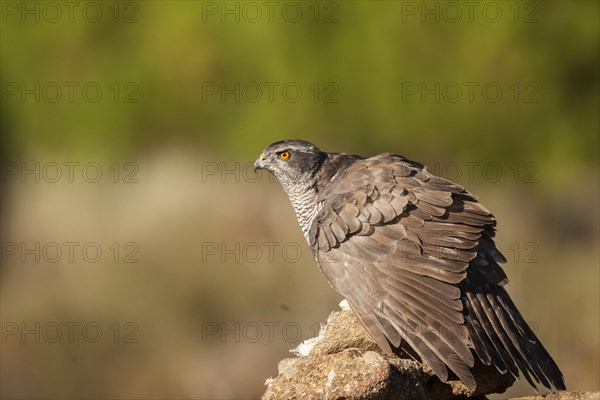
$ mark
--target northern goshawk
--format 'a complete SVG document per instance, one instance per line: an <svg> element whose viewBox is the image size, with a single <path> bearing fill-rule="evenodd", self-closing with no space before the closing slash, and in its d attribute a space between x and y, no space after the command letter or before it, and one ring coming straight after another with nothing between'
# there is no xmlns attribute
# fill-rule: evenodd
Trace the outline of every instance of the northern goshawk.
<svg viewBox="0 0 600 400"><path fill-rule="evenodd" d="M564 378L558 367L532 331L504 289L508 279L499 264L506 261L494 243L496 219L474 196L458 184L430 174L423 165L396 154L387 153L368 158L341 153L325 153L309 142L288 139L268 146L254 163L255 169L267 169L278 179L289 197L304 235L322 271L332 286L345 297L361 323L384 351L392 355L404 340L444 383L448 380L448 367L471 391L477 387L472 371L476 356L486 365L493 364L500 373L510 373L517 379L521 373L535 389L539 383L550 390L565 390Z"/></svg>

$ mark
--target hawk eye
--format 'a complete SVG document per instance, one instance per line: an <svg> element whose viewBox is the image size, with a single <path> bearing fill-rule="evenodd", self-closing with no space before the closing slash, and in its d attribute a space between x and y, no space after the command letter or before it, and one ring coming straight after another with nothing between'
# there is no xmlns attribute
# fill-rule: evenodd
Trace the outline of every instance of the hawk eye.
<svg viewBox="0 0 600 400"><path fill-rule="evenodd" d="M280 152L279 155L280 159L285 160L289 159L290 155L291 155L289 151L282 151L284 152Z"/></svg>

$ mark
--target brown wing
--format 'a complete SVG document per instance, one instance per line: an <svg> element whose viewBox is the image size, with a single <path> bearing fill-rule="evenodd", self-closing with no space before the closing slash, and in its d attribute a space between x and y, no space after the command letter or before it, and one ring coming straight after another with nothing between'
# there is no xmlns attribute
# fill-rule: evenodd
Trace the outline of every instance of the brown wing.
<svg viewBox="0 0 600 400"><path fill-rule="evenodd" d="M549 380L556 387L564 386L560 372L526 324L502 287L508 279L497 263L505 261L493 242L495 219L488 210L478 203L476 197L457 184L429 174L422 165L392 154L385 154L368 159L354 161L320 190L321 209L317 215L309 233L309 242L321 269L333 287L346 297L351 307L367 330L385 351L392 352L391 346L398 348L404 339L444 382L448 379L447 365L471 390L477 386L469 368L475 364L471 347L485 364L493 363L502 372L509 371L517 378L519 369L533 386L530 376L550 389Z"/></svg>

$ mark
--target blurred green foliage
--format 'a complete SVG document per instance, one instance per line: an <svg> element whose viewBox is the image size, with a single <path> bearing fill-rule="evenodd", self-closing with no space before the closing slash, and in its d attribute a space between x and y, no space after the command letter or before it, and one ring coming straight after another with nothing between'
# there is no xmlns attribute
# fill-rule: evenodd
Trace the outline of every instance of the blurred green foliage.
<svg viewBox="0 0 600 400"><path fill-rule="evenodd" d="M21 83L78 82L74 102L65 101L66 93L58 103L22 101L15 94L3 102L4 137L10 135L14 150L26 153L33 149L65 153L90 152L132 154L173 141L186 143L228 157L246 157L279 138L308 138L331 150L373 153L385 150L414 154L446 155L451 159L505 160L524 157L554 165L558 174L565 165L581 165L598 160L599 60L598 1L567 1L500 3L488 11L481 2L470 15L468 6L457 2L461 18L455 23L455 9L444 5L437 3L409 2L377 2L301 3L302 18L294 24L279 4L270 19L266 5L254 1L262 15L254 19L255 11L244 3L224 2L153 1L121 4L116 18L113 2L102 3L102 16L96 24L83 19L83 5L74 9L73 23L65 15L55 23L44 22L43 6L40 23L33 23L34 16L3 15L1 81ZM407 85L424 83L432 89L436 82L458 84L463 91L461 100L435 102L434 96L406 95ZM255 103L228 94L223 103L219 94L203 98L207 83L232 87L254 83L262 87L263 94ZM97 82L104 92L98 103L83 102L81 90L87 82ZM297 103L286 101L281 89L288 82L298 83L304 92ZM484 100L483 84L496 82L503 92L497 104ZM328 81L336 85L335 103L321 102L332 91L322 88ZM128 82L135 83L137 104L122 102L135 89L122 87ZM276 82L274 101L270 102L263 82ZM474 101L468 101L466 82L476 82ZM314 102L315 91L308 88L319 82L320 101ZM121 92L115 103L115 91L108 88L117 81ZM501 11L501 18L494 18L495 7ZM453 97L452 87L448 87L447 98ZM250 87L247 98L254 97Z"/></svg>

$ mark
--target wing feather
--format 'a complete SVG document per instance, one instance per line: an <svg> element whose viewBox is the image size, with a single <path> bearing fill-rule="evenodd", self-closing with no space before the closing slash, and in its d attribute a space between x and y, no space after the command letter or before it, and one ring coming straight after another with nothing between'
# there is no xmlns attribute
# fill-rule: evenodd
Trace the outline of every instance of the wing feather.
<svg viewBox="0 0 600 400"><path fill-rule="evenodd" d="M557 366L541 345L502 287L509 281L498 263L506 261L493 242L495 222L494 216L460 185L429 174L422 165L393 154L384 154L367 159L352 158L345 164L338 160L336 165L341 168L332 179L320 183L318 200L320 209L313 221L308 240L323 272L333 287L345 296L360 321L384 351L390 352L405 340L421 359L428 364L442 381L448 380L448 367L472 390L477 385L470 369L474 364L474 353L485 365L494 364L500 373L508 372L517 378L520 373L533 385L536 381L548 388L564 388L564 380Z"/></svg>

